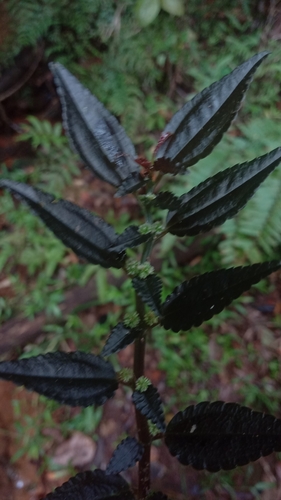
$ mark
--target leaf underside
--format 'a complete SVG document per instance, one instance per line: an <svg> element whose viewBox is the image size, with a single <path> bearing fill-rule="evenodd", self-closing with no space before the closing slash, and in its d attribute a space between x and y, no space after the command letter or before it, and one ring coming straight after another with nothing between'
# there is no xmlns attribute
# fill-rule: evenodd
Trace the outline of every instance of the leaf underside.
<svg viewBox="0 0 281 500"><path fill-rule="evenodd" d="M281 264L280 261L270 261L264 263L241 267L227 269L223 269L197 276L188 281L184 282L174 289L171 295L168 296L162 307L162 324L165 329L171 329L175 332L182 330L187 330L194 326L198 326L204 321L208 320L214 315L220 312L235 299L254 284L280 268Z"/></svg>
<svg viewBox="0 0 281 500"><path fill-rule="evenodd" d="M117 120L101 103L97 98L90 93L68 70L58 63L51 63L50 68L53 74L57 89L62 105L64 126L75 150L83 161L93 172L99 178L119 188L118 194L123 195L139 188L143 183L140 173L139 166L134 159L136 156L134 146L122 127Z"/></svg>
<svg viewBox="0 0 281 500"><path fill-rule="evenodd" d="M136 338L142 333L142 330L135 328L128 328L122 323L118 323L113 329L105 344L101 353L102 356L108 356L111 354L119 352L122 349L133 343Z"/></svg>
<svg viewBox="0 0 281 500"><path fill-rule="evenodd" d="M90 405L102 405L113 395L118 386L115 372L111 364L98 356L91 354L77 351L69 353L61 352L47 353L47 354L14 361L5 361L0 363L0 378L13 382L18 385L22 385L26 388L37 392L42 395L55 400L62 404L67 404L71 406L81 406L86 407Z"/></svg>
<svg viewBox="0 0 281 500"><path fill-rule="evenodd" d="M148 276L144 279L137 278L133 278L132 283L137 293L146 304L159 316L161 315L161 300L162 286L162 282L159 276L153 274Z"/></svg>
<svg viewBox="0 0 281 500"><path fill-rule="evenodd" d="M157 390L153 385L149 385L147 389L143 392L136 390L132 396L132 400L136 407L140 412L144 416L155 424L161 432L165 432L165 422L162 404L159 394Z"/></svg>
<svg viewBox="0 0 281 500"><path fill-rule="evenodd" d="M271 416L234 403L226 403L218 401L213 403L206 402L200 403L195 406L189 406L182 412L177 413L168 424L165 437L165 442L171 454L176 457L183 465L191 465L197 470L205 469L211 472L216 472L221 469L228 470L247 464L275 451L281 451L281 420Z"/></svg>
<svg viewBox="0 0 281 500"><path fill-rule="evenodd" d="M175 207L172 211L168 213L167 222L167 226L170 233L179 236L187 235L192 236L208 231L214 227L222 224L228 219L233 217L245 206L247 202L253 195L259 186L281 161L281 148L277 148L269 153L253 160L242 164L236 165L213 176L192 189L189 193L185 194L177 199L178 206L176 207L176 200L171 198L168 202ZM164 196L161 197L163 202Z"/></svg>
<svg viewBox="0 0 281 500"><path fill-rule="evenodd" d="M262 61L269 53L263 52L254 56L239 66L233 71L198 94L172 117L161 135L168 137L157 149L155 168L164 172L177 173L182 172L188 167L194 164L209 154L217 143L221 140L223 134L228 128L235 117L247 89L252 79L254 73Z"/></svg>
<svg viewBox="0 0 281 500"><path fill-rule="evenodd" d="M85 259L92 264L98 264L106 268L112 267L121 268L124 263L126 255L124 251L115 251L111 249L120 236L117 235L112 227L100 218L72 203L64 200L56 200L53 196L38 189L33 188L25 184L6 180L0 180L0 187L6 188L23 201L41 218L46 225L66 246L70 248L80 257Z"/></svg>
<svg viewBox="0 0 281 500"><path fill-rule="evenodd" d="M97 469L94 471L88 471L80 473L70 479L60 487L56 488L54 492L47 495L43 500L123 500L134 500L135 498L130 489L128 484L121 476L115 475L106 475L105 471Z"/></svg>
<svg viewBox="0 0 281 500"><path fill-rule="evenodd" d="M144 449L143 445L138 442L134 437L128 437L122 441L115 450L106 470L106 474L117 474L123 471L125 471L129 468L134 466L141 458L143 454Z"/></svg>

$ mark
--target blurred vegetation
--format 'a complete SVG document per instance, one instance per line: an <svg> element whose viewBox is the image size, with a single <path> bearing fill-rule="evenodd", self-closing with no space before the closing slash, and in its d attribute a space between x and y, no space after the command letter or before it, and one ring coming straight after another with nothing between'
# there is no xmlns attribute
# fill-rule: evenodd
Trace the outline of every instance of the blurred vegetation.
<svg viewBox="0 0 281 500"><path fill-rule="evenodd" d="M248 0L216 0L201 2L193 0L179 2L180 15L174 15L164 1L152 12L150 19L142 16L146 1L84 0L1 0L0 5L0 60L1 72L13 65L13 60L24 47L44 43L44 59L60 61L72 72L118 117L141 154L151 155L162 130L174 112L197 92L221 77L258 51L267 50L273 52L258 71L238 119L209 157L190 169L189 175L168 180L169 188L179 195L219 170L263 154L280 145L281 130L280 113L281 43L271 35L275 18L266 1ZM127 281L118 290L108 285L104 269L71 261L69 252L39 221L20 205L15 212L11 197L5 193L0 200L0 212L14 229L3 230L0 236L0 268L11 281L15 292L12 298L0 298L0 323L21 312L31 318L44 309L51 319L60 316L59 306L67 286L84 285L92 274L96 276L100 302L110 302L130 308L132 293ZM211 389L210 384L232 361L239 370L244 356L251 358L252 366L262 366L262 354L256 352L232 330L226 333L224 324L235 321L238 326L250 297L244 297L205 326L177 335L163 336L163 332L156 332L153 343L161 352L160 366L167 374L167 384L177 388L168 404L177 406L183 397L192 403L217 397L217 389ZM206 250L198 263L172 270L176 265L175 248L185 250L195 239L185 238L177 243L170 234L165 238L159 252L164 257L163 276L167 294L185 276L218 268L225 264L242 264L277 257L281 241L281 172L280 167L261 187L258 192L236 218L228 221L217 230L216 245L210 245L207 235L202 243ZM78 163L68 145L60 124L54 125L30 116L22 130L20 140L29 140L38 154L31 167L8 170L3 164L1 174L15 180L33 183L60 196L78 173ZM79 349L94 349L117 321L119 312L92 329L87 328L76 314L72 314L62 323L50 320L46 328L48 334L41 345L28 345L23 355L32 355L62 347L66 339L71 339ZM242 384L237 381L236 389L242 403L274 413L280 408L281 393L274 388L268 374L261 376L258 387L253 384L251 376ZM209 359L210 336L222 354L220 359ZM273 357L269 364L270 377L278 379L278 359ZM40 435L34 442L33 457L45 451ZM89 417L88 413L77 419L77 428L82 430ZM43 420L50 417L53 410L52 403L42 398L48 410ZM118 223L120 231L128 220L125 215ZM19 270L24 267L27 278L22 279ZM224 482L231 489L231 473ZM23 441L21 450L28 451L28 442ZM278 316L272 326L280 326ZM69 422L65 427L65 433L70 432Z"/></svg>

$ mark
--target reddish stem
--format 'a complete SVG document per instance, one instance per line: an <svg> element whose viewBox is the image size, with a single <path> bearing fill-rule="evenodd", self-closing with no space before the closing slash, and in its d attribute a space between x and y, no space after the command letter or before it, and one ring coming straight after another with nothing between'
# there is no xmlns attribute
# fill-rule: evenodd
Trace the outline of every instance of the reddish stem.
<svg viewBox="0 0 281 500"><path fill-rule="evenodd" d="M143 500L147 497L150 487L150 455L151 439L147 419L136 409L135 411L138 435L139 442L144 446L144 452L142 457L139 462L138 471L138 496L139 500ZM136 380L144 375L145 344L145 337L143 336L135 340L134 353L134 375ZM140 298L137 295L136 300L136 307L142 323L144 315L144 306Z"/></svg>

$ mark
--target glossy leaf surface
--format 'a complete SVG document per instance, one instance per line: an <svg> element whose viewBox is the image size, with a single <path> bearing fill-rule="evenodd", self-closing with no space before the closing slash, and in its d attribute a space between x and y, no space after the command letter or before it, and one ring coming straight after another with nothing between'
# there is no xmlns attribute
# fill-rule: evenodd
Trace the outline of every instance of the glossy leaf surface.
<svg viewBox="0 0 281 500"><path fill-rule="evenodd" d="M141 244L145 242L150 238L150 234L141 234L138 227L133 225L126 228L123 233L118 236L114 244L112 245L111 250L117 252L121 252L128 248L134 248Z"/></svg>
<svg viewBox="0 0 281 500"><path fill-rule="evenodd" d="M108 356L111 354L116 353L130 344L134 342L135 339L139 336L142 331L137 328L130 328L126 327L123 323L118 323L113 329L111 333L106 342L101 354L103 356Z"/></svg>
<svg viewBox="0 0 281 500"><path fill-rule="evenodd" d="M158 148L156 156L155 168L164 172L179 173L189 166L195 164L198 160L207 156L218 142L233 120L239 108L244 95L250 83L254 73L262 61L269 53L263 52L254 56L236 68L232 72L198 94L189 102L184 105L173 117L164 130L162 136L167 138Z"/></svg>
<svg viewBox="0 0 281 500"><path fill-rule="evenodd" d="M125 471L129 468L134 466L141 458L143 454L144 448L134 437L128 437L119 444L114 452L106 470L106 474L117 474L123 471Z"/></svg>
<svg viewBox="0 0 281 500"><path fill-rule="evenodd" d="M269 415L254 411L249 408L241 406L235 403L226 403L219 401L213 403L205 402L192 406L187 407L184 411L176 414L169 423L166 430L165 442L171 454L176 457L184 465L191 465L196 469L205 469L213 473L222 469L229 470L239 466L245 465L275 451L281 451L281 420Z"/></svg>
<svg viewBox="0 0 281 500"><path fill-rule="evenodd" d="M280 261L270 261L261 264L227 269L223 269L197 276L188 281L184 282L174 289L171 295L169 295L163 305L162 312L162 323L165 329L171 329L175 332L182 330L187 330L194 326L198 326L202 323L221 311L234 300L256 283L281 267Z"/></svg>
<svg viewBox="0 0 281 500"><path fill-rule="evenodd" d="M281 148L277 148L269 153L253 160L230 168L219 173L203 182L194 188L188 193L177 199L178 203L176 210L169 213L167 220L167 226L172 234L180 236L188 235L193 236L199 233L208 231L214 227L220 225L228 219L236 215L238 211L244 207L247 202L253 195L258 187L280 162L281 158ZM176 204L176 201L171 199L170 204Z"/></svg>
<svg viewBox="0 0 281 500"><path fill-rule="evenodd" d="M159 394L157 390L153 385L149 385L147 389L142 392L137 390L133 392L132 398L133 402L138 410L148 419L152 421L158 428L161 432L165 432L165 422L162 404Z"/></svg>
<svg viewBox="0 0 281 500"><path fill-rule="evenodd" d="M148 276L145 279L135 278L131 281L136 291L143 301L145 303L159 316L161 315L161 303L162 283L161 278L153 274Z"/></svg>
<svg viewBox="0 0 281 500"><path fill-rule="evenodd" d="M134 496L131 491L128 484L121 476L115 475L106 475L105 471L97 469L94 471L88 471L80 473L73 477L61 486L56 489L53 493L49 493L43 500L134 500Z"/></svg>
<svg viewBox="0 0 281 500"><path fill-rule="evenodd" d="M27 389L35 391L40 394L64 404L72 406L81 406L86 407L90 405L102 405L113 395L118 386L115 372L111 364L98 356L77 351L69 353L61 352L47 353L47 354L14 361L5 361L0 363L0 378L13 382L18 385L23 385Z"/></svg>
<svg viewBox="0 0 281 500"><path fill-rule="evenodd" d="M51 63L50 68L54 76L62 106L64 124L74 148L84 163L101 179L119 188L118 194L122 195L133 191L139 188L143 182L140 176L139 166L135 161L135 151L134 146L117 120L74 76L59 63Z"/></svg>
<svg viewBox="0 0 281 500"><path fill-rule="evenodd" d="M98 264L106 268L112 267L119 268L124 264L125 257L125 253L120 251L118 252L111 249L118 237L112 227L100 218L72 203L64 200L57 200L51 195L40 190L24 184L7 180L0 180L0 187L6 188L23 201L41 218L46 225L66 246L70 248L79 256L94 264Z"/></svg>

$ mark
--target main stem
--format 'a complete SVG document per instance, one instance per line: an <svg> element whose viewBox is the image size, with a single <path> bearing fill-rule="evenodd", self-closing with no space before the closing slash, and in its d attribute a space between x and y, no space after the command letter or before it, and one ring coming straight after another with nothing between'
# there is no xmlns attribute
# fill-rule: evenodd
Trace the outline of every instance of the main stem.
<svg viewBox="0 0 281 500"><path fill-rule="evenodd" d="M144 500L147 496L150 488L150 451L151 443L149 429L147 419L135 408L138 437L140 442L144 447L144 452L142 457L139 462L138 471L138 496L140 500ZM134 375L136 380L144 375L145 344L145 331L144 329L142 336L136 339L134 346ZM144 305L140 298L136 293L136 309L139 315L141 323L143 323L145 310Z"/></svg>

